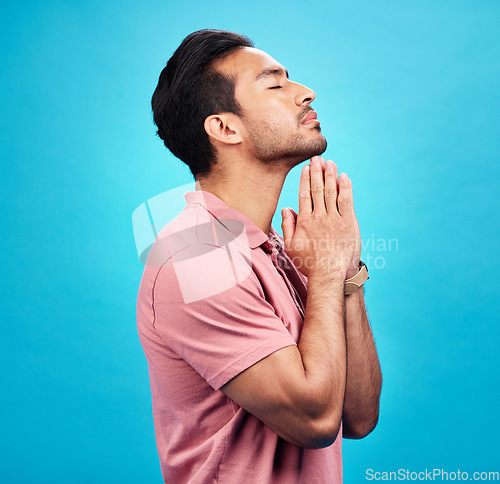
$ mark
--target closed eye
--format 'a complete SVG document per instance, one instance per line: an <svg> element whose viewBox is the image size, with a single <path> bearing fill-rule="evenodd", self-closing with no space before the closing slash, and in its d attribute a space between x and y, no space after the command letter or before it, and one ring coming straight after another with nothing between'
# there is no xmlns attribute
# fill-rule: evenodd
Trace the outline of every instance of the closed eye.
<svg viewBox="0 0 500 484"><path fill-rule="evenodd" d="M268 89L280 89L283 87L281 86L273 86Z"/></svg>

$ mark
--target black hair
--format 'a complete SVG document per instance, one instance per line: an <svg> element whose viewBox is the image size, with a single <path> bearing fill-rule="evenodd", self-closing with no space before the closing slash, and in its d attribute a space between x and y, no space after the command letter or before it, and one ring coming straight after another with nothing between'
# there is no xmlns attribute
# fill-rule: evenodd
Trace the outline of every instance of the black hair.
<svg viewBox="0 0 500 484"><path fill-rule="evenodd" d="M253 43L248 37L227 31L211 29L204 29L192 33L185 38L169 60L159 76L159 80L151 101L154 121L158 129L157 134L172 153L188 165L194 177L209 173L212 163L216 162L215 151L204 128L204 121L210 115L225 112L240 114L241 109L234 97L235 80L224 75L212 68L214 62L223 58L235 50L245 47L254 47Z"/></svg>

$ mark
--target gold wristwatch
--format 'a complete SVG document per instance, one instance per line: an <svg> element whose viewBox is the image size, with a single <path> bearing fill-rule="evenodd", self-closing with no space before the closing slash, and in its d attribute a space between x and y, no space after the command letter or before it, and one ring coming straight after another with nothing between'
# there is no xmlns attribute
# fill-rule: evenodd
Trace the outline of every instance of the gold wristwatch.
<svg viewBox="0 0 500 484"><path fill-rule="evenodd" d="M369 277L366 264L360 260L359 263L359 272L352 277L345 280L344 291L345 295L351 294L361 287L363 284Z"/></svg>

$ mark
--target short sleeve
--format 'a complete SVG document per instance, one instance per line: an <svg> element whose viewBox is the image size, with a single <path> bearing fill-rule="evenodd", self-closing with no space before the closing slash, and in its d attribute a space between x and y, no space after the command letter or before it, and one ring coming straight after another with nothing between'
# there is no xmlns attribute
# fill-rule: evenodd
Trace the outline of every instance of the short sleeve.
<svg viewBox="0 0 500 484"><path fill-rule="evenodd" d="M153 288L154 327L166 344L181 358L189 364L216 390L246 369L277 350L296 344L293 338L271 304L266 300L260 283L255 273L250 270L241 281L221 281L219 277L230 278L229 270L218 274L195 265L188 270L181 271L173 264L165 264L158 271ZM207 290L208 285L213 288L215 284L216 290ZM189 298L184 294L188 288ZM198 293L200 297L192 296Z"/></svg>

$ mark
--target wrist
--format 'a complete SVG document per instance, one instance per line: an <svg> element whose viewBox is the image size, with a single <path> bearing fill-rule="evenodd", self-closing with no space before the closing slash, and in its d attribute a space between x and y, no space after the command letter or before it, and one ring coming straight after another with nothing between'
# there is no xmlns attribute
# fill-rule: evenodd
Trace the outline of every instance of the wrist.
<svg viewBox="0 0 500 484"><path fill-rule="evenodd" d="M347 271L345 279L348 279L354 276L359 272L359 268L353 268L349 267L349 268Z"/></svg>
<svg viewBox="0 0 500 484"><path fill-rule="evenodd" d="M323 285L334 285L343 286L346 278L345 276L345 272L340 269L325 271L321 270L313 271L308 274L308 285L312 282Z"/></svg>
<svg viewBox="0 0 500 484"><path fill-rule="evenodd" d="M347 270L346 276L346 280L354 276L359 272L360 268L360 257L354 257L351 261Z"/></svg>

